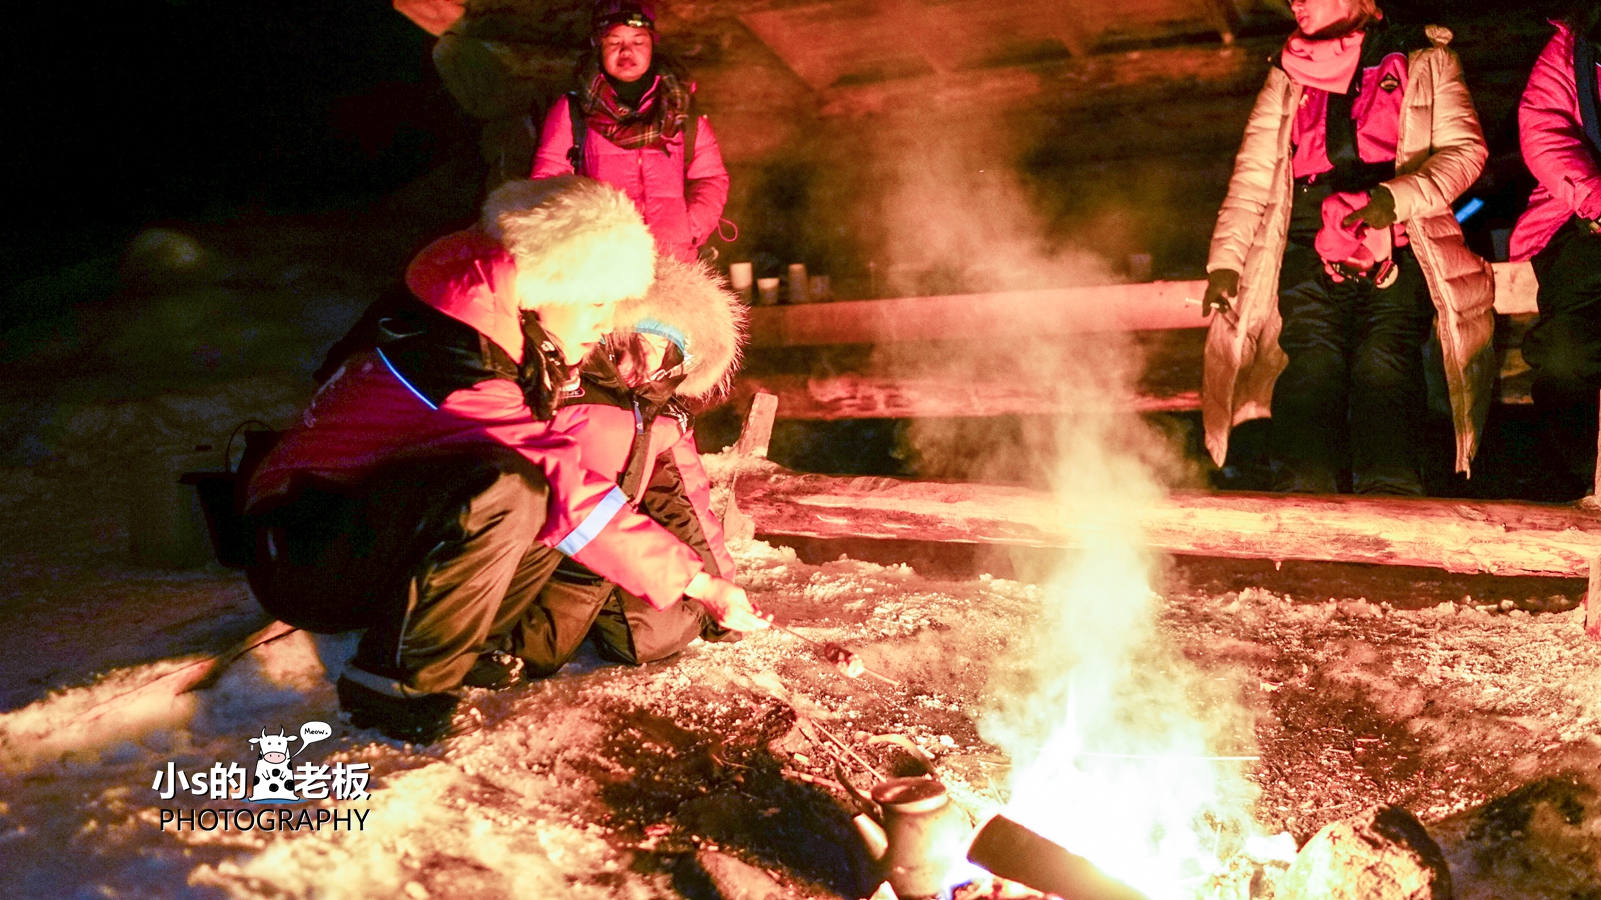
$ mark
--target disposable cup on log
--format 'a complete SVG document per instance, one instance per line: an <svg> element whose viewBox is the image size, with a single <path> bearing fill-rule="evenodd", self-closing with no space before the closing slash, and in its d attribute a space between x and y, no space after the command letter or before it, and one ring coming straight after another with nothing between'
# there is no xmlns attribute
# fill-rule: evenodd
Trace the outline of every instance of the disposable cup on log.
<svg viewBox="0 0 1601 900"><path fill-rule="evenodd" d="M748 304L753 302L753 265L749 262L734 262L729 265L729 281L731 289L737 294Z"/></svg>
<svg viewBox="0 0 1601 900"><path fill-rule="evenodd" d="M757 292L757 305L768 306L776 305L778 301L780 279L775 277L761 278L756 280Z"/></svg>
<svg viewBox="0 0 1601 900"><path fill-rule="evenodd" d="M202 565L211 557L204 515L196 489L179 481L186 472L220 467L220 454L206 445L192 451L155 456L136 482L129 498L128 516L130 557L135 564L163 568L190 568Z"/></svg>
<svg viewBox="0 0 1601 900"><path fill-rule="evenodd" d="M968 850L968 860L993 874L1044 893L1077 900L1146 900L1143 894L1101 872L1089 860L1075 854L1004 816L996 815L979 830Z"/></svg>
<svg viewBox="0 0 1601 900"><path fill-rule="evenodd" d="M805 265L797 263L788 266L788 280L789 302L793 304L802 304L810 302L810 286L809 279Z"/></svg>

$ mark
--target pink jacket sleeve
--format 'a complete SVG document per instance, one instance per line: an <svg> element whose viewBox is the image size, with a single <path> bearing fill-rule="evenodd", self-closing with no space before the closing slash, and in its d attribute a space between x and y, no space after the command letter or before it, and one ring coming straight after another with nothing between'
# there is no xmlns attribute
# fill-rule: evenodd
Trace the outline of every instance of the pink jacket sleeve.
<svg viewBox="0 0 1601 900"><path fill-rule="evenodd" d="M704 243L716 227L728 199L730 181L715 134L707 117L702 116L698 119L693 158L686 174L685 195L686 209L691 235L696 246ZM568 127L570 144L570 121Z"/></svg>
<svg viewBox="0 0 1601 900"><path fill-rule="evenodd" d="M573 135L568 96L564 95L551 105L542 127L530 178L537 179L575 173L568 154L573 145Z"/></svg>
<svg viewBox="0 0 1601 900"><path fill-rule="evenodd" d="M721 523L710 507L710 481L702 463L696 443L694 431L690 429L669 449L682 481L684 491L692 506L722 578L732 581L736 578L737 567L727 547Z"/></svg>
<svg viewBox="0 0 1601 900"><path fill-rule="evenodd" d="M647 517L635 511L616 483L583 467L578 446L571 437L531 417L520 389L510 380L493 379L450 394L438 410L470 421L476 426L457 434L462 443L480 443L485 437L517 451L541 468L550 486L550 507L539 539L662 610L678 601L689 582L705 568L696 552Z"/></svg>
<svg viewBox="0 0 1601 900"><path fill-rule="evenodd" d="M1520 142L1525 163L1538 181L1557 199L1585 219L1601 218L1601 168L1589 147L1580 119L1573 61L1572 33L1564 26L1560 26L1538 58L1522 97L1519 109Z"/></svg>

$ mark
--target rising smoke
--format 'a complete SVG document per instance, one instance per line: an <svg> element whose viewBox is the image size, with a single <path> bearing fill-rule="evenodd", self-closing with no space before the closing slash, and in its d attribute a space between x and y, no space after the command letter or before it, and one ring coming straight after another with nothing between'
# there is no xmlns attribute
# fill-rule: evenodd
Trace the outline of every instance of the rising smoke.
<svg viewBox="0 0 1601 900"><path fill-rule="evenodd" d="M1084 536L1084 547L1064 556L1050 579L1041 612L992 676L992 706L980 721L981 733L1013 760L1006 815L1080 854L1156 898L1190 897L1222 855L1249 833L1255 789L1246 776L1250 761L1254 745L1251 717L1240 707L1237 675L1197 669L1163 633L1159 621L1162 598L1152 591L1158 561L1144 544L1140 511L1160 502L1171 485L1188 477L1182 453L1171 437L1129 411L1145 361L1139 343L1127 334L1086 334L1058 340L1014 340L1001 347L959 343L937 349L878 348L875 363L892 371L941 373L972 385L1004 386L1010 378L1050 393L1057 415L1021 417L1010 430L990 420L924 420L905 429L903 448L920 476L1033 482L1056 492L1064 521ZM996 291L1111 283L1118 280L1100 257L1046 237L1048 228L1008 169L979 168L979 153L946 131L913 154L899 149L900 179L885 208L892 252L890 287L904 294Z"/></svg>

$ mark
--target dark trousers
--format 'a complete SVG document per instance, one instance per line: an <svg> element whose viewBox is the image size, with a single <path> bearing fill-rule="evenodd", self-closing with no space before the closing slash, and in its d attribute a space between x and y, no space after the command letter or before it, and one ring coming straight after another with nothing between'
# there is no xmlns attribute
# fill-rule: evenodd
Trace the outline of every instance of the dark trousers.
<svg viewBox="0 0 1601 900"><path fill-rule="evenodd" d="M549 489L541 471L519 456L506 454L491 457L455 458L391 466L371 476L367 492L351 497L309 490L273 518L267 533L266 562L250 573L252 586L265 609L283 621L317 632L366 628L351 665L396 683L399 693L433 693L456 688L481 653L504 642L554 570L562 555L536 541L546 513Z"/></svg>
<svg viewBox="0 0 1601 900"><path fill-rule="evenodd" d="M1334 283L1310 244L1291 241L1286 250L1280 275L1279 310L1284 324L1278 340L1289 361L1276 383L1272 400L1271 439L1275 490L1335 494L1344 468L1350 467L1353 489L1359 493L1422 494L1419 447L1425 411L1423 352L1436 313L1421 270L1411 250L1398 248L1395 255L1399 278L1385 290L1352 282Z"/></svg>
<svg viewBox="0 0 1601 900"><path fill-rule="evenodd" d="M1592 482L1596 469L1598 394L1601 389L1601 235L1593 234L1575 218L1565 225L1532 261L1538 282L1537 303L1540 314L1523 339L1521 353L1535 375L1532 387L1533 400L1544 424L1551 464L1558 477L1581 489Z"/></svg>
<svg viewBox="0 0 1601 900"><path fill-rule="evenodd" d="M511 652L524 660L530 674L541 678L554 674L573 657L587 636L593 639L598 654L607 660L639 666L680 652L701 634L706 613L698 601L685 598L665 610L656 610L639 598L592 574L576 571L576 567L564 566L544 587L511 634Z"/></svg>

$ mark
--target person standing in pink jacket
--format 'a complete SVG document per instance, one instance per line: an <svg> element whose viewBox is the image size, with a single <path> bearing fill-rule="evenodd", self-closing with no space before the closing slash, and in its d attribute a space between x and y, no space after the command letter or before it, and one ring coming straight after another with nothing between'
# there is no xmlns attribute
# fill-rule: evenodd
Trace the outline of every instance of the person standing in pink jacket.
<svg viewBox="0 0 1601 900"><path fill-rule="evenodd" d="M1512 234L1509 250L1513 261L1531 260L1538 282L1538 318L1523 340L1521 354L1534 372L1533 400L1547 428L1557 491L1567 500L1584 494L1592 482L1596 464L1598 393L1601 389L1601 125L1597 113L1597 48L1601 3L1587 0L1564 18L1536 62L1518 108L1522 156L1539 183Z"/></svg>
<svg viewBox="0 0 1601 900"><path fill-rule="evenodd" d="M545 119L531 175L535 179L576 173L600 180L622 190L639 208L661 251L687 262L695 259L718 224L729 193L729 177L709 121L693 110L694 81L656 49L654 6L647 0L599 0L594 10L592 40L597 51L583 88L556 100Z"/></svg>

